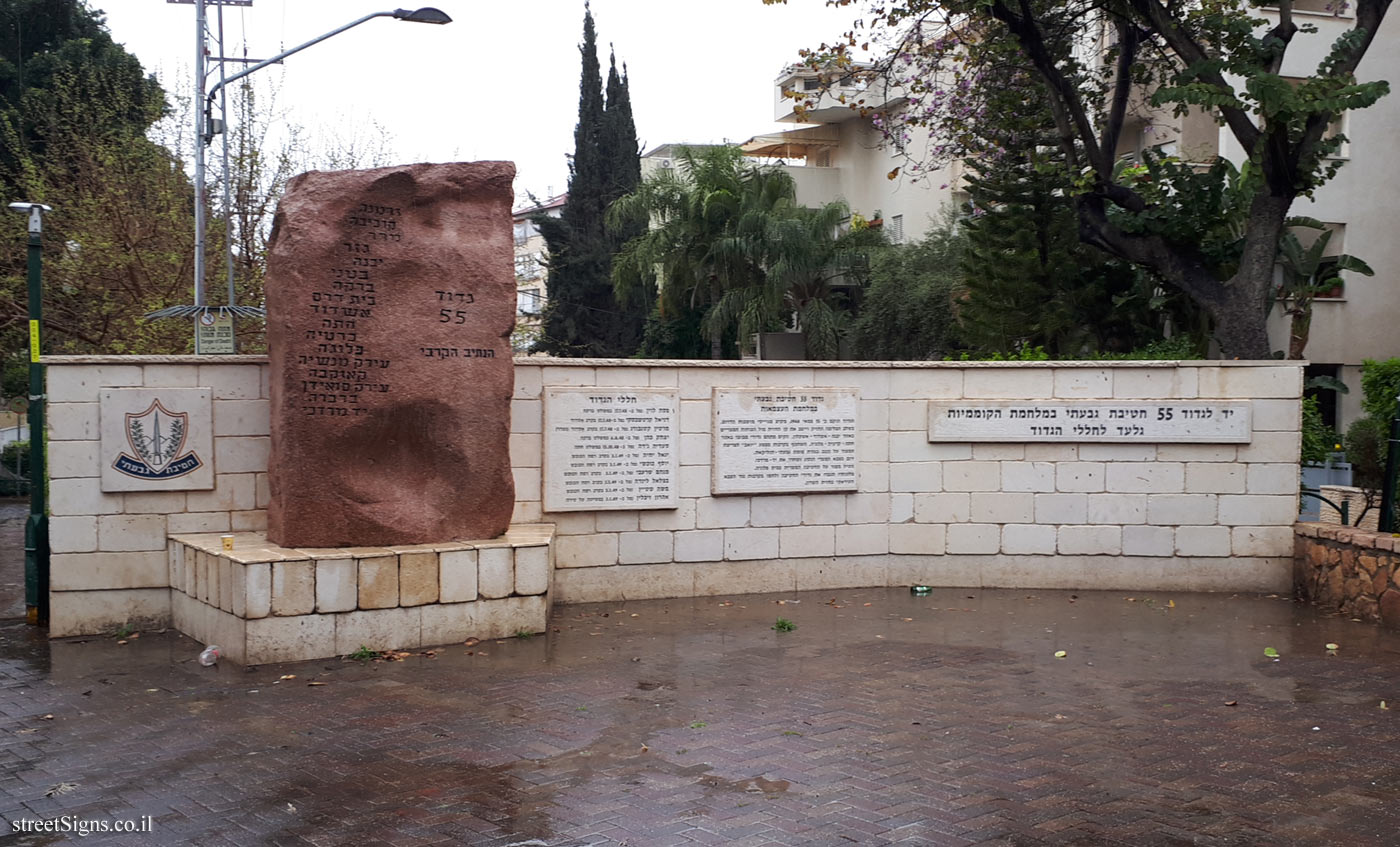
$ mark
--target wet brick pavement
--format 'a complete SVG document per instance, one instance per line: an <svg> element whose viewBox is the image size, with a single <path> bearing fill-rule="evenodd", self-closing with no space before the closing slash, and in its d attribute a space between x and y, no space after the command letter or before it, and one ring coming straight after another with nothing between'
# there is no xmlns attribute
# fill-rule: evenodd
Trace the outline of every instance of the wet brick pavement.
<svg viewBox="0 0 1400 847"><path fill-rule="evenodd" d="M0 814L6 817L155 818L151 835L85 838L88 844L307 845L880 845L1391 845L1400 843L1400 708L1381 710L1380 700L1400 700L1400 637L1274 598L1100 593L939 590L931 598L885 589L558 607L548 635L449 648L400 662L321 661L273 667L197 666L198 644L174 634L146 633L122 647L109 638L48 645L19 623L0 626ZM28 835L0 840L27 845L61 843L59 837ZM770 629L779 615L797 623L792 633Z"/></svg>

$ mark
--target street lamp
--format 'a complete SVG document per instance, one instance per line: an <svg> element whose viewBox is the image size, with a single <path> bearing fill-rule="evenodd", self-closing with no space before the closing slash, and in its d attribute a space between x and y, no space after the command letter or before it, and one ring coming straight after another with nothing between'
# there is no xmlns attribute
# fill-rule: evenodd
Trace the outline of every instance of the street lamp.
<svg viewBox="0 0 1400 847"><path fill-rule="evenodd" d="M204 66L205 0L196 0L196 23L198 42L195 77L204 105L197 131L199 138L195 145L195 208L194 305L169 307L149 313L147 319L196 316L206 311L204 286L205 264L205 146L211 143L215 135L224 132L223 121L215 121L212 115L215 97L230 84L272 64L277 64L287 57L375 18L388 17L403 21L441 25L452 22L451 17L437 8L425 7L414 10L399 9L368 14L267 59L253 64L241 71L223 78L204 95ZM228 269L229 311L235 314L259 317L265 316L261 307L234 306L233 273L231 262ZM225 219L226 239L230 221ZM230 213L225 203L225 216Z"/></svg>
<svg viewBox="0 0 1400 847"><path fill-rule="evenodd" d="M42 229L43 215L52 209L47 205L30 202L10 203L8 209L28 215L28 304L30 349L28 407L30 470L30 515L25 527L25 591L28 623L35 624L46 622L48 614L48 574L49 554L45 494L44 387L42 367L40 362Z"/></svg>

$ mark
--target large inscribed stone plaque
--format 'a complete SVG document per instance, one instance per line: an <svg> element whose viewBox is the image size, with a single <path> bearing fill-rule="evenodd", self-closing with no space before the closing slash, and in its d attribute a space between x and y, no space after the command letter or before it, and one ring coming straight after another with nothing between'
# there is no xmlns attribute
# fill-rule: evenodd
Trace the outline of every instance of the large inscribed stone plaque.
<svg viewBox="0 0 1400 847"><path fill-rule="evenodd" d="M101 469L100 489L107 492L205 490L215 488L212 422L212 394L209 388L120 388L101 390L99 398Z"/></svg>
<svg viewBox="0 0 1400 847"><path fill-rule="evenodd" d="M550 388L545 391L544 420L544 511L668 509L677 508L678 441L679 437L678 393L676 389L606 388Z"/></svg>
<svg viewBox="0 0 1400 847"><path fill-rule="evenodd" d="M856 491L858 486L856 451L859 390L852 388L782 388L774 389L713 389L713 433L712 494L737 494Z"/></svg>
<svg viewBox="0 0 1400 847"><path fill-rule="evenodd" d="M1248 443L1251 439L1251 405L1247 402L1177 400L1148 401L1084 400L967 400L929 402L929 441L934 442L1106 442L1135 443L1176 442L1215 443Z"/></svg>
<svg viewBox="0 0 1400 847"><path fill-rule="evenodd" d="M507 162L414 165L361 171L310 172L292 179L275 216L266 281L271 391L269 540L286 547L368 546L493 538L505 532L514 506L508 446L513 370L510 342L515 303L511 216L513 165Z"/></svg>

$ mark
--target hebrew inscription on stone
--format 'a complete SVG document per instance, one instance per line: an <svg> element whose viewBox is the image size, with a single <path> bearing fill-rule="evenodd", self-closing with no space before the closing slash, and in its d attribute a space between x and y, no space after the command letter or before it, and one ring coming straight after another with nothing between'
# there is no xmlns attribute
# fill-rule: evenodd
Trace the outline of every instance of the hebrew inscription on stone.
<svg viewBox="0 0 1400 847"><path fill-rule="evenodd" d="M716 389L713 393L713 433L712 494L737 494L856 491L858 484L856 453L859 390L851 388Z"/></svg>
<svg viewBox="0 0 1400 847"><path fill-rule="evenodd" d="M508 446L513 367L510 342L515 300L510 209L514 166L503 161L306 173L292 180L275 216L266 283L271 390L269 539L282 546L321 547L390 545L493 538L505 532L514 504Z"/></svg>
<svg viewBox="0 0 1400 847"><path fill-rule="evenodd" d="M929 401L928 434L930 442L1109 442L1132 443L1176 442L1215 443L1248 443L1251 439L1251 404L1244 402L1177 400L1152 401L1114 400L964 400L960 401Z"/></svg>
<svg viewBox="0 0 1400 847"><path fill-rule="evenodd" d="M544 511L671 509L677 506L678 445L679 433L678 392L674 389L606 388L546 388L544 414Z"/></svg>

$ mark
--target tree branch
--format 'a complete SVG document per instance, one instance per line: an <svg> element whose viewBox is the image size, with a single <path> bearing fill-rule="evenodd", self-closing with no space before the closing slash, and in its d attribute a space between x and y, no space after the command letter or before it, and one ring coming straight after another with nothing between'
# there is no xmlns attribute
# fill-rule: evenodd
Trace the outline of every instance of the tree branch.
<svg viewBox="0 0 1400 847"><path fill-rule="evenodd" d="M1234 91L1219 71L1207 70L1203 66L1210 58L1204 48L1186 33L1169 11L1157 0L1128 0L1131 7L1147 21L1151 28L1165 39L1169 46L1186 65L1200 68L1199 75L1202 80L1224 91ZM1236 138L1248 153L1253 151L1260 137L1260 131L1255 125L1247 112L1231 106L1220 106L1222 116Z"/></svg>
<svg viewBox="0 0 1400 847"><path fill-rule="evenodd" d="M1110 101L1108 115L1104 128L1100 155L1109 160L1115 158L1125 119L1127 105L1133 86L1131 68L1137 56L1139 39L1138 29L1127 18L1117 17L1114 22L1118 37L1118 55L1115 68L1114 88Z"/></svg>

